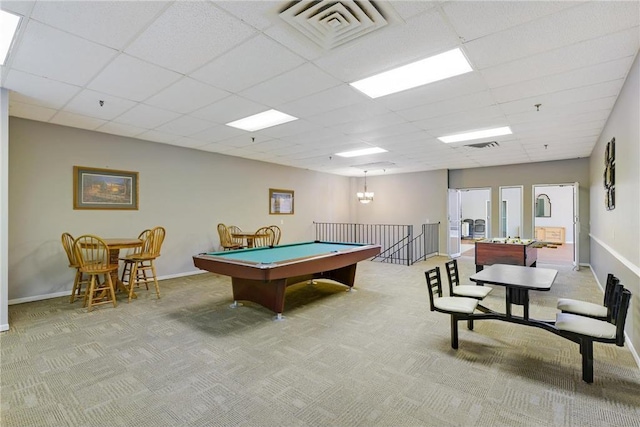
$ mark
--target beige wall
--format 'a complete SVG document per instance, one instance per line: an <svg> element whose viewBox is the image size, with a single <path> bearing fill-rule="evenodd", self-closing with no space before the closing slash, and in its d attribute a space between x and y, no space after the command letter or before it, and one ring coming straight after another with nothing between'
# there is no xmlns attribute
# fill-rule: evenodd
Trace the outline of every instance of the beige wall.
<svg viewBox="0 0 640 427"><path fill-rule="evenodd" d="M633 293L632 304L627 319L626 331L636 349L640 351L640 173L640 68L638 55L635 61L602 133L592 153L590 165L591 183L591 265L600 283L605 284L607 273L612 273L619 277L624 286ZM615 136L616 142L615 167L615 180L616 198L615 209L610 211L605 210L605 196L603 182L605 145Z"/></svg>
<svg viewBox="0 0 640 427"><path fill-rule="evenodd" d="M357 202L355 195L363 187L363 180L243 159L101 133L16 118L11 118L9 143L9 301L18 302L65 295L71 288L72 275L60 242L60 236L65 230L76 236L90 232L106 237L137 236L142 229L162 224L168 232L157 268L161 278L197 272L190 255L219 248L216 223L235 224L248 231L274 222L283 229L282 243L314 239L313 222L348 222L406 224L414 225L416 236L423 221L444 222L446 218L446 170L373 177L368 177L368 187L377 194L374 203L365 206ZM72 173L74 165L134 171L139 172L139 211L73 210ZM268 191L269 187L295 190L295 215L268 215ZM441 251L446 252L446 228L441 226Z"/></svg>
<svg viewBox="0 0 640 427"><path fill-rule="evenodd" d="M458 189L467 188L491 188L491 209L492 213L491 222L492 237L496 237L499 229L499 186L523 185L523 215L522 238L533 238L533 185L579 183L579 211L581 224L580 231L580 263L589 264L589 226L590 216L589 212L590 200L589 190L590 186L589 159L580 159L479 168L453 170L449 171L449 187Z"/></svg>
<svg viewBox="0 0 640 427"><path fill-rule="evenodd" d="M161 224L168 230L163 253L157 265L159 276L172 276L196 271L190 255L219 247L216 223L222 222L237 225L248 230L275 223L283 229L282 243L313 239L313 221L348 222L350 218L350 178L292 168L100 133L15 118L11 118L9 134L9 300L54 296L70 290L72 276L60 242L61 233L67 231L76 236L90 232L106 237L137 236L142 229ZM139 211L72 210L72 171L74 165L135 171L139 172ZM270 187L295 190L295 215L268 215L268 191Z"/></svg>
<svg viewBox="0 0 640 427"><path fill-rule="evenodd" d="M374 202L364 205L357 202L355 196L351 199L357 206L355 220L360 223L371 224L405 224L414 226L414 237L421 233L421 224L428 223L440 223L440 253L447 253L447 170L431 171L402 174L370 176L367 177L367 186L369 191L373 191L375 195ZM357 179L356 186L349 192L354 195L358 191L363 191L364 179Z"/></svg>

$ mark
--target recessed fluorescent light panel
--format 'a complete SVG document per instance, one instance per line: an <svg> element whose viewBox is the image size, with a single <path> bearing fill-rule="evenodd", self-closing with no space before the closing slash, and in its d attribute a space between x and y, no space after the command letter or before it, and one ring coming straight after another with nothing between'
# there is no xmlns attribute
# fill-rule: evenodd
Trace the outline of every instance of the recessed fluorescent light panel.
<svg viewBox="0 0 640 427"><path fill-rule="evenodd" d="M0 9L0 65L4 65L21 19L21 17Z"/></svg>
<svg viewBox="0 0 640 427"><path fill-rule="evenodd" d="M349 84L372 98L376 98L448 78L472 71L471 66L460 49L452 50L367 78Z"/></svg>
<svg viewBox="0 0 640 427"><path fill-rule="evenodd" d="M438 137L439 140L445 143L453 143L458 142L492 137L513 134L509 126L505 127L474 131L465 133L450 135L448 136Z"/></svg>
<svg viewBox="0 0 640 427"><path fill-rule="evenodd" d="M346 152L336 153L337 156L346 157L354 157L372 154L387 152L387 150L377 147L373 147L371 148L357 150Z"/></svg>
<svg viewBox="0 0 640 427"><path fill-rule="evenodd" d="M267 111L225 124L225 125L248 131L255 131L267 128L292 121L299 119L276 110L271 109Z"/></svg>

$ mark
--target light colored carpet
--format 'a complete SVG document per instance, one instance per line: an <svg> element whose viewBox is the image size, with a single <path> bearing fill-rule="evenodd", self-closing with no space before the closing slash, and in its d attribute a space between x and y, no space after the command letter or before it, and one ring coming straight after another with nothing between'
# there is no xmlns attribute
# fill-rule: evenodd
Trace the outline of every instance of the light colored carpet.
<svg viewBox="0 0 640 427"><path fill-rule="evenodd" d="M284 322L274 322L270 311L251 303L236 309L227 308L232 300L230 278L210 274L160 281L162 299L156 300L154 291L139 291L140 298L129 304L120 295L118 308L104 306L90 313L65 298L9 306L11 330L0 336L1 426L484 426L639 426L640 414L640 371L628 349L595 343L594 384L581 381L581 359L577 345L543 330L494 320L477 322L473 332L460 322L460 349L450 349L449 316L429 311L423 271L434 265L444 266L445 258L436 257L410 267L370 262L359 262L355 293L344 292L345 287L329 282L295 285L287 291ZM571 296L598 302L603 298L589 269L573 272L564 266L550 292L532 292L531 317L554 318L556 297ZM496 285L486 304L502 312L505 291ZM460 258L461 275L466 278L474 271L472 259Z"/></svg>

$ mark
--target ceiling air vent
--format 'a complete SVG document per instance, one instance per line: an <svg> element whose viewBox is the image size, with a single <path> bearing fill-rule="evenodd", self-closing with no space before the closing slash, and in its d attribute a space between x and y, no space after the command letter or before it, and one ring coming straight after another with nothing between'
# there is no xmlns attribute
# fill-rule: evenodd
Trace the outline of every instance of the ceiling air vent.
<svg viewBox="0 0 640 427"><path fill-rule="evenodd" d="M352 165L351 167L367 171L378 170L384 170L396 167L396 164L392 162L373 162L375 163L371 163L356 165Z"/></svg>
<svg viewBox="0 0 640 427"><path fill-rule="evenodd" d="M321 0L319 1L294 1L287 4L279 14L282 19L324 49L331 49L388 25L388 13L383 13L381 6L373 1L352 1L348 0L336 1Z"/></svg>
<svg viewBox="0 0 640 427"><path fill-rule="evenodd" d="M491 148L498 147L499 143L496 141L492 141L490 142L486 142L470 144L465 145L465 147L480 148Z"/></svg>

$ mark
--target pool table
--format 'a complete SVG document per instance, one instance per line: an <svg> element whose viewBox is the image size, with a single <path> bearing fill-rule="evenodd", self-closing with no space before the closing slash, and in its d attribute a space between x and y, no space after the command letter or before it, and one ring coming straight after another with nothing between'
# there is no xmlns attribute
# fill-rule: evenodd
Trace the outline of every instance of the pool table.
<svg viewBox="0 0 640 427"><path fill-rule="evenodd" d="M352 288L354 283L357 262L371 258L380 253L381 245L311 241L299 243L221 252L205 253L193 256L194 265L200 269L231 277L234 302L233 306L237 306L239 300L252 301L274 311L277 319L281 319L284 305L286 287L300 282L320 278L331 279Z"/></svg>

